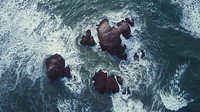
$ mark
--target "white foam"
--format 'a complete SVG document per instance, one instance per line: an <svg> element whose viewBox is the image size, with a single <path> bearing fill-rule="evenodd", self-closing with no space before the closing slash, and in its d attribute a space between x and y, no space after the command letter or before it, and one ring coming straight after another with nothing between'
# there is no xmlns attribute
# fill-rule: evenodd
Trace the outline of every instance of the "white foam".
<svg viewBox="0 0 200 112"><path fill-rule="evenodd" d="M140 50L145 48L142 48L142 43L140 42L140 38L137 38L138 34L139 36L142 31L142 28L145 27L145 24L141 22L138 15L133 11L125 9L122 9L124 10L113 12L107 12L103 15L110 20L111 25L116 25L116 23L122 20L127 17L129 18L133 18L135 21L135 26L133 27L131 27L131 35L133 36L128 39L121 37L122 41L122 44L125 44L127 48L126 49L127 56L129 61L121 61L119 67L122 75L121 76L124 80L125 85L132 87L129 89L134 90L138 90L139 85L141 84L145 84L146 86L151 85L153 79L154 73L153 75L154 70L149 70L153 67L155 67L154 63L149 60L146 60L149 58L144 59L140 59L139 63L134 60L134 54L137 52L140 56ZM146 57L151 57L148 53L147 51L146 53Z"/></svg>
<svg viewBox="0 0 200 112"><path fill-rule="evenodd" d="M14 73L18 77L13 87L13 90L23 77L29 77L33 82L37 79L45 75L44 64L44 60L49 56L53 54L58 53L62 55L68 64L76 64L78 59L80 63L79 53L75 46L76 43L75 40L77 36L70 27L64 26L58 16L44 12L38 11L37 8L37 4L42 1L26 2L25 0L17 1L13 1L5 0L0 5L0 37L1 41L0 52L0 58L1 62L0 67L0 74L4 73L6 69L13 67ZM72 71L78 75L77 71Z"/></svg>
<svg viewBox="0 0 200 112"><path fill-rule="evenodd" d="M181 108L187 106L188 103L192 101L188 101L184 98L185 94L186 93L179 93L178 95L174 95L167 93L161 92L160 95L162 101L166 108L174 111L177 111Z"/></svg>
<svg viewBox="0 0 200 112"><path fill-rule="evenodd" d="M139 100L134 99L136 100L134 100L130 98L128 97L130 96L119 94L121 93L118 93L114 95L110 98L112 98L113 110L115 112L147 112L143 107L143 103Z"/></svg>
<svg viewBox="0 0 200 112"><path fill-rule="evenodd" d="M75 112L75 110L79 107L77 106L78 102L74 99L68 100L62 100L58 99L57 108L58 106L59 112Z"/></svg>
<svg viewBox="0 0 200 112"><path fill-rule="evenodd" d="M199 8L200 4L200 1L198 0L172 0L173 5L174 4L178 4L183 8L182 13L181 23L180 23L182 27L186 28L185 29L190 31L191 32L191 36L192 35L196 38L200 38L200 6Z"/></svg>
<svg viewBox="0 0 200 112"><path fill-rule="evenodd" d="M183 107L187 106L187 104L193 101L192 99L190 100L185 99L187 98L187 94L183 91L181 90L179 86L181 78L184 74L189 65L187 62L186 64L184 64L178 67L174 76L170 81L169 92L167 92L163 90L160 91L160 96L162 101L166 108L172 110L176 111Z"/></svg>
<svg viewBox="0 0 200 112"><path fill-rule="evenodd" d="M127 49L127 54L129 62L125 61L121 61L119 66L122 74L123 80L124 78L125 85L129 86L131 90L135 90L138 91L139 89L139 85L143 84L147 87L149 87L152 83L154 79L155 73L155 69L156 67L155 62L153 62L150 58L152 57L146 52L146 58L144 59L139 59L139 62L134 60L134 54L137 52L140 57L140 50L144 48L140 47L142 46L142 44L139 39L135 38L131 38L128 40L123 39L123 43L127 46L126 51ZM145 50L147 51L149 50Z"/></svg>
<svg viewBox="0 0 200 112"><path fill-rule="evenodd" d="M142 43L140 42L140 38L137 38L140 33L142 32L142 28L146 26L141 22L138 15L133 11L125 9L122 9L124 10L113 12L106 12L104 15L106 19L107 17L109 21L110 19L111 26L115 26L117 22L118 22L122 20L127 17L129 18L133 18L135 21L135 26L131 28L131 35L133 36L128 39L121 37L122 41L122 44L125 44L127 48L126 47L127 58L128 56L128 61L121 61L119 65L120 73L119 75L121 76L124 81L123 80L123 85L127 87L128 86L131 92L132 91L138 91L143 92L145 91L140 89L140 85L142 84L148 88L152 83L154 79L155 73L155 64L147 58L147 57L151 58L147 51L146 54L146 58L144 59L139 59L141 60L137 63L134 59L134 55L136 52L140 55L140 50L145 48L142 48ZM119 93L112 96L113 110L113 111L118 112L143 112L147 111L143 108L143 103L139 100L134 100L130 98L126 95L121 95L123 94Z"/></svg>
<svg viewBox="0 0 200 112"><path fill-rule="evenodd" d="M3 1L0 5L0 36L2 44L0 47L0 51L1 55L0 58L1 62L0 67L0 74L4 73L6 69L11 67L16 66L14 72L17 76L16 85L18 84L23 77L27 77L34 81L44 75L44 61L46 57L53 54L58 53L62 55L66 61L66 63L70 65L72 71L71 72L74 77L70 80L65 78L62 80L67 88L72 92L79 94L84 90L84 84L81 79L79 75L80 68L83 63L79 57L79 53L75 46L76 42L75 41L76 37L80 34L73 32L71 28L62 25L62 20L58 17L54 15L43 12L37 11L37 3L40 1L36 1L29 3L23 0L17 1ZM106 12L103 16L109 19L112 25L116 25L116 23L124 19L125 17L134 18L137 26L131 28L133 37L128 40L122 39L122 43L127 45L127 52L129 63L125 61L122 61L119 66L121 72L121 76L124 80L125 85L130 87L130 90L138 90L140 84L143 84L148 87L152 82L154 76L152 68L154 62L149 62L147 59L141 60L138 63L134 61L133 57L134 53L141 49L142 44L138 38L136 40L134 31L138 31L141 32L141 25L138 19L139 16L133 11L124 9L117 12ZM142 111L146 111L143 108L143 104L138 100L133 100L127 97L120 94L112 96L113 106L113 110L116 111L120 108L129 111L135 110L139 112ZM60 112L65 111L70 112L77 108L77 100L58 100L58 108ZM82 25L88 27L80 27L82 32L87 28L92 30L92 34L94 38L98 45L93 49L98 52L100 47L98 44L98 39L96 31L96 24L88 23L90 24L85 23ZM103 19L99 17L92 19L93 23L98 23L95 21ZM76 26L75 30L80 31L77 27ZM6 35L8 36L1 36ZM147 55L148 58L148 52Z"/></svg>
<svg viewBox="0 0 200 112"><path fill-rule="evenodd" d="M138 31L140 32L141 31L141 27L145 27L140 25L142 25L138 15L133 11L131 12L130 10L126 9L122 9L122 10L114 12L115 11L109 11L105 12L101 15L100 16L92 15L92 20L91 17L85 17L83 21L79 22L76 28L75 29L76 32L81 32L80 35L83 36L81 35L85 34L86 30L90 29L91 31L92 36L93 36L96 43L96 46L92 47L93 51L97 52L101 52L101 48L99 44L99 41L97 33L97 26L95 25L99 24L102 20L107 18L108 19L111 26L115 26L116 27L118 22L125 19L126 18L134 18L135 24L135 26L131 28L133 37L134 36L137 34L133 33L133 32ZM123 37L122 39L122 43L124 43L125 39ZM128 39L127 42L129 41Z"/></svg>
<svg viewBox="0 0 200 112"><path fill-rule="evenodd" d="M66 78L62 78L61 80L65 85L67 88L68 89L75 94L81 94L85 87L85 84L83 84L80 74L80 70L83 63L80 59L72 55L69 56L71 57L68 63L72 64L70 67L71 71L70 72L72 76L72 78L70 79Z"/></svg>
<svg viewBox="0 0 200 112"><path fill-rule="evenodd" d="M86 104L82 102L75 99L67 99L63 100L59 99L58 98L57 105L59 112L77 112L78 109L80 112L80 107L82 112L91 112L91 106L89 105L83 107L79 105L83 105Z"/></svg>

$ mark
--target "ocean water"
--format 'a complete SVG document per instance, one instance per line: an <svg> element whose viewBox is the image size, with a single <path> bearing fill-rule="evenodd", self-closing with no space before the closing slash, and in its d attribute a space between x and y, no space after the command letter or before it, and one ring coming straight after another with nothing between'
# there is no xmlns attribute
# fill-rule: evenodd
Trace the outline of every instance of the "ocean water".
<svg viewBox="0 0 200 112"><path fill-rule="evenodd" d="M0 0L0 86L0 112L175 112L200 112L200 51L200 0ZM126 60L120 60L102 51L100 47L96 29L99 22L105 18L109 19L111 26L127 17L135 19L135 26L131 28L131 38L126 40L121 36L122 44L127 45L126 52L129 58ZM122 77L124 81L119 93L113 94L101 95L94 90L92 79L95 73L101 69L111 74L116 74ZM61 54L64 58L66 63L71 69L72 79L63 78L58 81L51 81L46 77L44 60L55 52ZM90 29L97 45L90 47L86 47L79 44L81 37L87 29ZM141 49L145 50L146 56L138 62L134 61L133 56L135 52L139 53ZM130 88L131 94L122 94L126 87Z"/></svg>

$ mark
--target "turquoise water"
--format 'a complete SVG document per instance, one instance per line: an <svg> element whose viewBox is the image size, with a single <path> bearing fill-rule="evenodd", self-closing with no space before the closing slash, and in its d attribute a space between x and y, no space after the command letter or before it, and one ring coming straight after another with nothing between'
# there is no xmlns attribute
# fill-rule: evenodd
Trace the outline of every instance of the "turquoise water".
<svg viewBox="0 0 200 112"><path fill-rule="evenodd" d="M170 112L174 111L181 112L199 112L200 94L200 69L200 43L200 13L200 0L109 0L38 0L4 0L0 2L0 95L0 112L86 112ZM128 56L128 61L120 60L101 50L97 35L96 26L101 20L105 18L109 19L112 26L126 17L135 19L135 25L132 29L131 38L127 40L122 37L122 43L127 46L126 52ZM93 83L91 79L99 69L106 71L110 74L116 74L120 76L124 79L124 84L121 88L121 90L118 94L101 95L94 90ZM66 64L70 66L73 77L71 80L65 78L55 82L50 81L46 76L44 62L46 58L55 53L59 53L64 57ZM91 30L97 45L93 47L85 47L79 44L80 39L87 29ZM138 52L144 48L147 54L145 58L137 62L134 61L133 56L135 52ZM124 87L129 87L132 94L122 94Z"/></svg>

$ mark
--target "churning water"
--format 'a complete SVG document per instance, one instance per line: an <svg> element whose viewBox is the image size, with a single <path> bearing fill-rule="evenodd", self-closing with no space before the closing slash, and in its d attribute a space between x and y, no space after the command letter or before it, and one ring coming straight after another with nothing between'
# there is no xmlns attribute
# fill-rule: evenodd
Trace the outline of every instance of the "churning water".
<svg viewBox="0 0 200 112"><path fill-rule="evenodd" d="M3 112L101 112L166 112L170 111L187 112L198 112L200 100L200 89L198 85L200 84L200 39L200 1L198 0L136 0L114 0L110 1L106 0L13 0L1 0L0 5L0 97L0 111ZM126 51L128 58L127 60L120 60L101 50L97 35L96 26L101 20L105 18L109 19L111 25L114 26L126 17L135 19L135 26L131 28L131 37L127 40L121 37L122 43L127 46ZM99 69L106 71L110 74L114 73L122 77L124 81L119 93L107 95L101 95L94 90L93 83L91 79ZM63 78L59 81L53 82L46 77L44 62L46 58L56 53L61 54L71 69L72 79ZM86 47L79 44L81 37L87 29L90 29L97 45L90 47ZM138 62L134 61L133 55L137 52L140 53L141 48L146 51L146 57ZM129 87L131 94L123 94L125 88Z"/></svg>

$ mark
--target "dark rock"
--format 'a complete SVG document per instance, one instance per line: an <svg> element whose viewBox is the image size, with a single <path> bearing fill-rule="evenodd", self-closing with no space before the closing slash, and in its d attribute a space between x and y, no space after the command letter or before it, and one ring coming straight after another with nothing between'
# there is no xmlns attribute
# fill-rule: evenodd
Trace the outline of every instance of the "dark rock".
<svg viewBox="0 0 200 112"><path fill-rule="evenodd" d="M121 77L119 76L117 76L117 80L120 85L124 84L123 83L123 81Z"/></svg>
<svg viewBox="0 0 200 112"><path fill-rule="evenodd" d="M118 28L121 32L123 36L127 39L130 37L131 30L127 22L123 20L122 21L117 23Z"/></svg>
<svg viewBox="0 0 200 112"><path fill-rule="evenodd" d="M95 72L95 76L92 78L94 81L95 90L99 92L101 94L110 93L114 93L119 92L119 88L118 84L120 81L120 84L122 84L122 80L121 77L117 76L117 80L116 80L114 75L112 75L108 77L107 78L107 73L102 72L102 70L98 71L96 74Z"/></svg>
<svg viewBox="0 0 200 112"><path fill-rule="evenodd" d="M146 57L145 56L145 54L144 50L141 50L141 54L142 52L141 57L142 58Z"/></svg>
<svg viewBox="0 0 200 112"><path fill-rule="evenodd" d="M107 87L106 89L107 79L107 73L102 72L102 70L98 71L96 74L95 72L95 76L92 78L94 81L95 90L99 92L101 94L105 94L103 93L108 92Z"/></svg>
<svg viewBox="0 0 200 112"><path fill-rule="evenodd" d="M131 94L131 92L129 88L130 87L126 87L126 89L125 87L122 93L123 94Z"/></svg>
<svg viewBox="0 0 200 112"><path fill-rule="evenodd" d="M91 31L89 30L87 30L86 33L87 34L82 36L82 41L81 39L80 44L84 45L93 46L95 45L95 42L93 36L91 35Z"/></svg>
<svg viewBox="0 0 200 112"><path fill-rule="evenodd" d="M139 61L139 57L137 53L134 54L134 59L135 61Z"/></svg>
<svg viewBox="0 0 200 112"><path fill-rule="evenodd" d="M125 21L131 25L129 26L132 26L133 28L134 24L134 19L132 19L130 20L129 18L125 18Z"/></svg>
<svg viewBox="0 0 200 112"><path fill-rule="evenodd" d="M64 75L62 75L68 78L72 78L72 77L70 73L70 67L68 65L66 68L65 66Z"/></svg>
<svg viewBox="0 0 200 112"><path fill-rule="evenodd" d="M110 77L109 75L108 80L106 85L108 89L108 92L110 92L114 93L119 92L119 87L117 81L115 80L115 76L113 75L111 76Z"/></svg>
<svg viewBox="0 0 200 112"><path fill-rule="evenodd" d="M46 73L49 78L49 79L54 80L59 79L61 77L65 76L65 73L69 75L70 74L70 70L68 69L69 68L65 69L65 62L64 58L60 55L59 54L55 54L46 59L45 63L46 65Z"/></svg>
<svg viewBox="0 0 200 112"><path fill-rule="evenodd" d="M98 37L100 42L99 42L102 49L104 51L106 50L107 51L112 55L114 55L121 59L126 59L127 57L125 53L125 49L126 47L121 45L121 41L120 37L121 33L124 37L128 38L128 37L130 34L130 28L126 21L120 22L119 21L118 26L117 28L113 27L111 27L108 20L106 19L104 19L98 26L97 30L98 32Z"/></svg>

